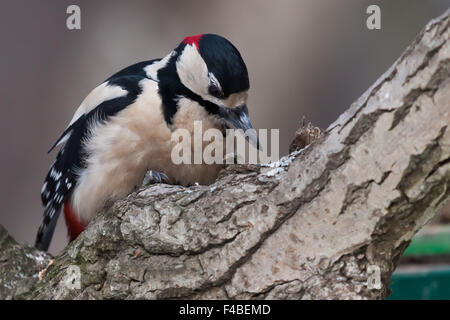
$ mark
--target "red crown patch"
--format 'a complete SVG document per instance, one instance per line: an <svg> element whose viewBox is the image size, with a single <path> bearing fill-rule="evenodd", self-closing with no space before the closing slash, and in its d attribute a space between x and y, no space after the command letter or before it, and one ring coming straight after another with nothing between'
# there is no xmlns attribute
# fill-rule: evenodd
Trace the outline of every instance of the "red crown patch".
<svg viewBox="0 0 450 320"><path fill-rule="evenodd" d="M184 38L182 42L185 44L195 45L196 48L199 49L199 42L203 35L204 34L201 34L197 35L191 36Z"/></svg>

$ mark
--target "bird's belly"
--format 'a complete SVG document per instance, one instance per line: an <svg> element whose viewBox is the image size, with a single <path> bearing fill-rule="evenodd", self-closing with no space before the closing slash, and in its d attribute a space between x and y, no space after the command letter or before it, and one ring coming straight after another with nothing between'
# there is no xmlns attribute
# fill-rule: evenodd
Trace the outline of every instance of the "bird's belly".
<svg viewBox="0 0 450 320"><path fill-rule="evenodd" d="M141 152L131 149L126 157L105 159L89 167L81 172L77 186L71 198L74 210L79 216L81 221L88 223L95 215L99 211L108 203L113 202L126 196L142 184L143 177L148 170L151 170L164 173L169 177L170 183L179 184L186 186L198 183L203 185L213 183L217 177L222 165L216 164L182 164L176 165L168 158L164 155L170 154L170 149L165 152L161 152L161 148L156 149L150 147L145 157L142 157Z"/></svg>

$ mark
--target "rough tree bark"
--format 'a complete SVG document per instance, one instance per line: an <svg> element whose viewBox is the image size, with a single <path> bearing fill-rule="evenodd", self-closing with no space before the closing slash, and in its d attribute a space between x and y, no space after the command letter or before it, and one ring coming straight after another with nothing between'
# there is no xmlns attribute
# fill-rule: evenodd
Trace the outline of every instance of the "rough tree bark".
<svg viewBox="0 0 450 320"><path fill-rule="evenodd" d="M15 242L0 228L0 298L52 299L81 298L199 298L354 299L377 299L387 297L390 276L398 259L414 235L450 196L450 82L449 10L444 15L430 22L408 49L380 79L312 144L268 166L228 166L213 185L186 187L159 184L141 188L123 200L117 202L94 220L83 234L55 258ZM81 272L81 288L71 289L67 286L68 266L78 266Z"/></svg>

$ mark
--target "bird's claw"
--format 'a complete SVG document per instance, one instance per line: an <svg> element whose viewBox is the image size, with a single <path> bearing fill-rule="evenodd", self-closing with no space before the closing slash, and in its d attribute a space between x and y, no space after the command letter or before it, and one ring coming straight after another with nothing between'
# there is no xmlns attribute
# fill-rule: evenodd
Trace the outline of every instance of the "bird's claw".
<svg viewBox="0 0 450 320"><path fill-rule="evenodd" d="M145 175L142 182L143 186L148 185L156 183L169 183L169 179L167 175L161 172L157 172L152 170L149 170Z"/></svg>

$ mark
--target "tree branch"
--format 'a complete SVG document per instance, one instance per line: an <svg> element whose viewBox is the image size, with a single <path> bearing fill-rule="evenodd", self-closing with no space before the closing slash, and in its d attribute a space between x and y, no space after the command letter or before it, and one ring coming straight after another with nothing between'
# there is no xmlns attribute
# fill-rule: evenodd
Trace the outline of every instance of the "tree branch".
<svg viewBox="0 0 450 320"><path fill-rule="evenodd" d="M400 256L414 235L450 197L450 74L449 14L448 10L444 15L430 22L414 42L386 73L312 144L268 166L228 166L213 185L187 188L160 184L142 188L114 204L94 220L84 232L61 253L39 278L37 272L49 263L50 257L33 249L18 245L0 229L0 298L52 299L57 298L212 298L341 299L350 298L377 299L386 297L390 277ZM67 270L69 266L80 267L82 287L73 289L67 287ZM13 271L22 266L22 276Z"/></svg>

